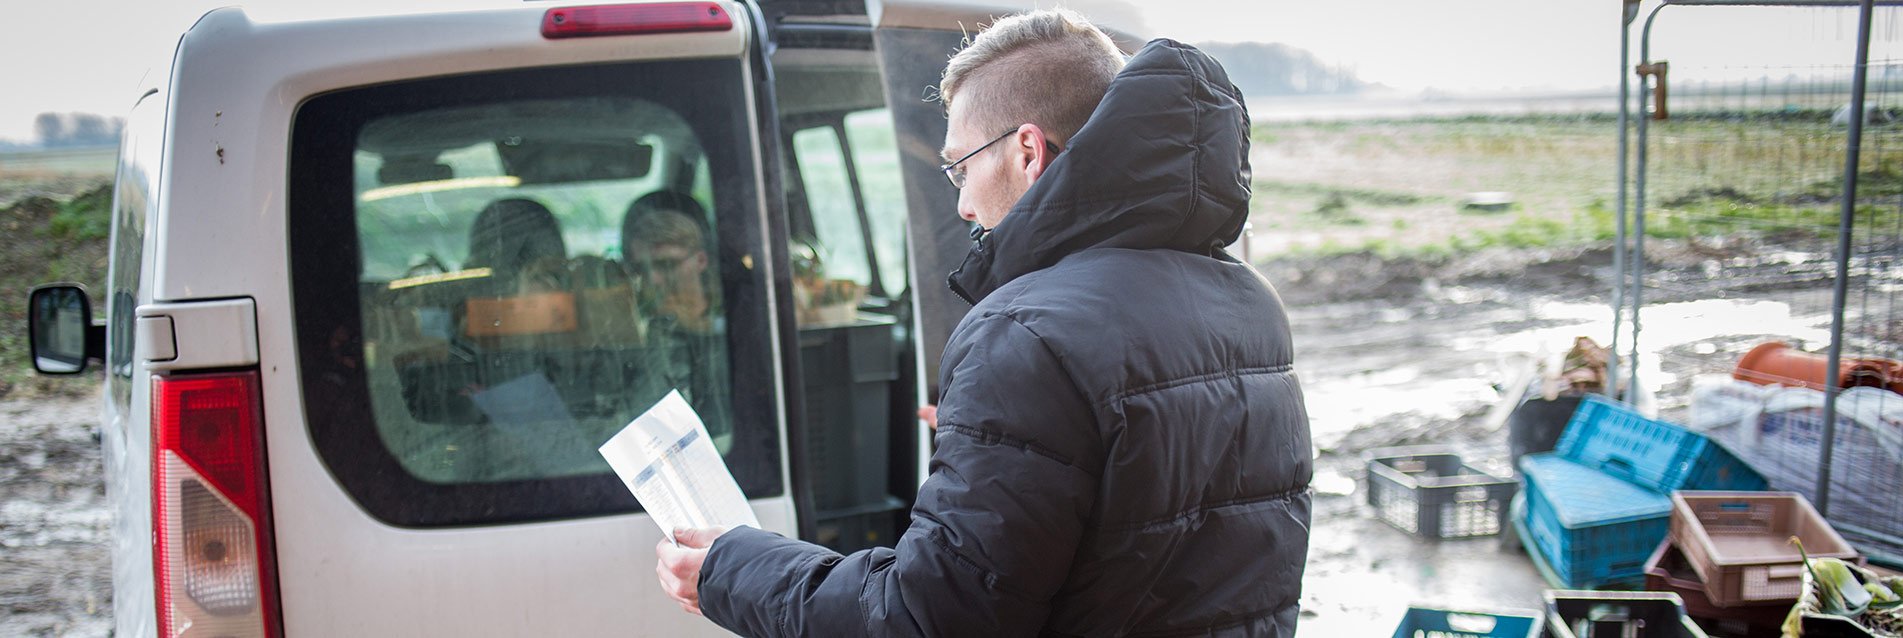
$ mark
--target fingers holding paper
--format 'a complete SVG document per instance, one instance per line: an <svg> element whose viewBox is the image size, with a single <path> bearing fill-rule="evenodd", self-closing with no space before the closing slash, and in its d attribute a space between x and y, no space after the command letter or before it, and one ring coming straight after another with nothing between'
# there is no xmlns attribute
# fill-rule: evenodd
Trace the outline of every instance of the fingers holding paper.
<svg viewBox="0 0 1903 638"><path fill-rule="evenodd" d="M663 540L656 544L657 559L657 573L663 592L678 603L684 611L696 615L703 615L700 609L698 586L701 567L714 541L732 527L709 527L674 531L674 538L678 545Z"/></svg>

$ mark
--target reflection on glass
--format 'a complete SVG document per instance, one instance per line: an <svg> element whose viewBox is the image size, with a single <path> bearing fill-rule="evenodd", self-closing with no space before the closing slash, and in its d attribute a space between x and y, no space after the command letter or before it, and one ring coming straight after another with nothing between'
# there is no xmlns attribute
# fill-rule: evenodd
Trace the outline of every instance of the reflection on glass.
<svg viewBox="0 0 1903 638"><path fill-rule="evenodd" d="M708 203L683 193L705 172L701 139L679 114L644 99L587 97L459 106L378 118L363 126L355 154L355 201L360 246L364 365L379 436L408 472L428 482L451 483L511 481L609 472L595 448L672 389L687 395L724 451L730 445L732 427L726 332Z"/></svg>

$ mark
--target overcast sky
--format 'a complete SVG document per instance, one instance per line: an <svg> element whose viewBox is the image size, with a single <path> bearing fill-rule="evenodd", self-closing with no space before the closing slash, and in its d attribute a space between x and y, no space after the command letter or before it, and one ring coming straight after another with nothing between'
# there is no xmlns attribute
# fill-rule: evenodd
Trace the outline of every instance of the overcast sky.
<svg viewBox="0 0 1903 638"><path fill-rule="evenodd" d="M1311 51L1325 61L1354 69L1364 79L1407 91L1488 92L1609 87L1617 83L1619 25L1616 0L1132 0L1150 35L1188 41L1279 42ZM0 0L0 139L26 140L32 137L32 119L39 112L90 112L118 116L129 108L139 76L169 53L179 34L207 9L239 0L66 1ZM1855 9L1695 8L1665 10L1655 31L1654 58L1671 60L1673 77L1721 79L1825 75L1845 72L1854 56ZM1872 60L1903 58L1898 9L1878 9ZM391 0L331 0L322 4L332 10L389 5ZM417 9L459 5L454 0L411 0ZM1120 0L1076 0L1080 8ZM270 0L252 4L285 5L287 0Z"/></svg>

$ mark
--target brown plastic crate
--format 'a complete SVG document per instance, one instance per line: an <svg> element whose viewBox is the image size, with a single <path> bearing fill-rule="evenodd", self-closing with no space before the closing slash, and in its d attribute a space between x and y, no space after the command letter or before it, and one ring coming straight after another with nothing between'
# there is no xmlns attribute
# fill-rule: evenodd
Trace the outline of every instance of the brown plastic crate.
<svg viewBox="0 0 1903 638"><path fill-rule="evenodd" d="M1707 596L1715 606L1728 607L1755 602L1797 600L1801 587L1802 563L1798 548L1787 541L1793 536L1798 537L1811 557L1832 557L1855 561L1860 555L1798 494L1786 492L1674 492L1669 538L1680 549L1705 586Z"/></svg>
<svg viewBox="0 0 1903 638"><path fill-rule="evenodd" d="M1681 551L1668 539L1661 543L1645 564L1645 587L1646 591L1674 593L1682 599L1686 613L1710 633L1738 638L1777 638L1782 635L1781 626L1790 611L1792 603L1785 601L1751 603L1743 606L1724 608L1714 605L1707 596L1704 584L1686 561Z"/></svg>

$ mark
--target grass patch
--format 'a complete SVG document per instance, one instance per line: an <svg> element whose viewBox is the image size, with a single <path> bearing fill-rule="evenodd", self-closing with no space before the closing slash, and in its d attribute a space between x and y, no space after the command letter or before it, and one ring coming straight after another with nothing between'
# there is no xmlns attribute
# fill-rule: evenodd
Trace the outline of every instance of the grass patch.
<svg viewBox="0 0 1903 638"><path fill-rule="evenodd" d="M37 375L31 367L26 318L28 291L36 285L57 282L74 282L84 285L93 298L95 319L102 317L108 254L111 191L105 177L93 177L92 187L66 200L31 196L0 208L0 227L9 239L0 242L0 396L5 396L17 389L28 388L28 394L46 392L69 394L88 392L98 387L100 377L95 373L70 377L45 377Z"/></svg>
<svg viewBox="0 0 1903 638"><path fill-rule="evenodd" d="M1310 214L1331 224L1346 225L1358 225L1365 224L1366 220L1354 215L1348 203L1346 196L1339 192L1331 192L1320 200Z"/></svg>
<svg viewBox="0 0 1903 638"><path fill-rule="evenodd" d="M107 240L110 234L110 218L111 194L110 189L100 188L82 194L57 204L57 209L45 227L48 236L58 239L86 242Z"/></svg>
<svg viewBox="0 0 1903 638"><path fill-rule="evenodd" d="M1554 246L1572 236L1571 228L1567 223L1551 218L1521 214L1502 229L1476 232L1469 241L1473 248L1507 247L1512 248L1542 248Z"/></svg>
<svg viewBox="0 0 1903 638"><path fill-rule="evenodd" d="M1811 206L1791 206L1775 203L1720 200L1707 200L1680 208L1647 212L1646 237L1680 239L1698 236L1722 236L1744 234L1800 239L1829 240L1837 235L1841 212L1835 207ZM1856 209L1856 225L1865 229L1879 224L1885 227L1896 224L1897 212L1894 207L1865 205Z"/></svg>
<svg viewBox="0 0 1903 638"><path fill-rule="evenodd" d="M1309 183L1302 183L1268 180L1255 180L1253 190L1256 196L1277 196L1296 195L1319 196L1326 198L1339 198L1343 203L1354 202L1377 206L1393 206L1412 205L1438 200L1442 198L1397 190L1346 187Z"/></svg>

